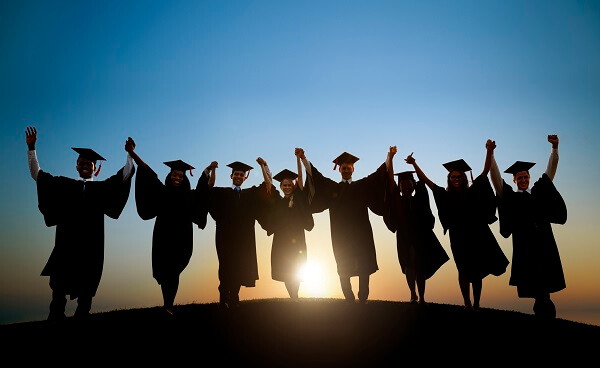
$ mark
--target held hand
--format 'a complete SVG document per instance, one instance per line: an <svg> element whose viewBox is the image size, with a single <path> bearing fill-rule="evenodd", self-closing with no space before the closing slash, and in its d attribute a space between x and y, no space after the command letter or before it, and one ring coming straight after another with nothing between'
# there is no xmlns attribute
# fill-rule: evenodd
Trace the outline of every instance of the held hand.
<svg viewBox="0 0 600 368"><path fill-rule="evenodd" d="M408 155L406 159L405 158L406 163L411 165L415 163L417 161L412 157L414 156L412 156L414 152L409 155Z"/></svg>
<svg viewBox="0 0 600 368"><path fill-rule="evenodd" d="M559 139L557 135L548 135L548 142L550 142L551 143L553 148L558 148L559 143Z"/></svg>
<svg viewBox="0 0 600 368"><path fill-rule="evenodd" d="M397 147L395 146L390 146L389 149L388 156L391 158L393 158L397 152Z"/></svg>
<svg viewBox="0 0 600 368"><path fill-rule="evenodd" d="M130 137L129 136L125 144L125 151L129 153L133 152L136 146L134 140Z"/></svg>
<svg viewBox="0 0 600 368"><path fill-rule="evenodd" d="M488 151L491 150L493 151L496 147L495 141L488 139L486 142L486 148Z"/></svg>
<svg viewBox="0 0 600 368"><path fill-rule="evenodd" d="M305 157L304 150L301 148L295 148L295 155L301 159L304 159Z"/></svg>
<svg viewBox="0 0 600 368"><path fill-rule="evenodd" d="M35 150L35 146L37 139L37 131L35 127L27 127L26 130L26 143L30 151L31 150Z"/></svg>
<svg viewBox="0 0 600 368"><path fill-rule="evenodd" d="M218 162L216 161L214 161L206 167L206 170L210 171L215 169L218 168Z"/></svg>
<svg viewBox="0 0 600 368"><path fill-rule="evenodd" d="M267 166L267 164L265 160L263 158L259 157L256 160L259 165L263 166Z"/></svg>

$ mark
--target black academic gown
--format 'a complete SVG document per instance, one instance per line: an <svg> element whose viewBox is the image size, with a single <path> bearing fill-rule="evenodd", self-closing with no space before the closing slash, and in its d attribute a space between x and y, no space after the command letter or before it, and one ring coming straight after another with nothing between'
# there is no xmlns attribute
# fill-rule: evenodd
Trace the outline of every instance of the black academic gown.
<svg viewBox="0 0 600 368"><path fill-rule="evenodd" d="M419 276L429 279L444 264L448 261L449 257L434 233L435 218L431 210L428 193L425 184L421 181L415 187L415 196L402 196L399 188L394 182L389 196L386 196L386 211L384 215L384 221L389 230L396 233L398 258L403 273L406 274L406 268L411 265Z"/></svg>
<svg viewBox="0 0 600 368"><path fill-rule="evenodd" d="M264 226L266 220L268 197L266 193L266 185L264 184L241 190L239 196L235 190L229 187L214 187L208 189L208 210L216 225L216 247L219 263L218 275L221 283L232 285L240 285L248 287L255 287L255 281L259 279L256 249L255 230L255 221ZM276 190L272 186L272 192Z"/></svg>
<svg viewBox="0 0 600 368"><path fill-rule="evenodd" d="M511 272L509 284L517 287L518 296L524 298L533 298L556 292L566 288L565 280L558 248L552 230L551 223L560 224L565 224L567 219L567 210L565 202L548 176L544 173L531 189L531 193L514 192L511 186L503 181L503 187L502 196L499 200L500 234L506 238L512 235L513 239L513 252Z"/></svg>
<svg viewBox="0 0 600 368"><path fill-rule="evenodd" d="M60 176L54 176L40 169L37 179L38 206L48 227L56 226L55 245L49 258L41 273L42 276L50 276L50 285L53 291L63 292L72 299L82 296L95 296L102 275L104 255L104 215L118 219L127 202L131 184L131 176L123 182L123 167L114 175L102 181L83 181ZM132 168L132 177L136 168Z"/></svg>
<svg viewBox="0 0 600 368"><path fill-rule="evenodd" d="M449 231L451 249L458 271L465 275L471 280L484 278L489 275L500 276L505 272L509 262L500 247L489 226L497 220L496 214L496 202L494 193L487 177L479 175L468 189L460 192L450 191L438 186L434 186L433 194L438 211L438 216L445 232Z"/></svg>
<svg viewBox="0 0 600 368"><path fill-rule="evenodd" d="M311 167L312 175L308 175L306 188L310 185L314 185L314 196L310 201L311 213L317 213L329 208L331 237L334 256L337 264L337 272L341 277L345 277L370 275L378 270L376 251L371 224L369 218L369 209L377 215L382 216L384 212L384 205L385 181L387 177L385 162L375 172L364 178L354 181L350 184L343 182L338 183L324 176L313 166Z"/></svg>
<svg viewBox="0 0 600 368"><path fill-rule="evenodd" d="M136 175L135 190L136 206L139 216L145 221L156 217L152 240L152 272L155 279L160 285L166 279L172 279L178 277L188 264L193 252L193 223L203 230L206 224L207 212L204 203L205 199L201 195L204 191L176 188L163 184L152 169L148 167L140 166ZM204 172L198 182L198 186L207 186L208 178Z"/></svg>
<svg viewBox="0 0 600 368"><path fill-rule="evenodd" d="M269 220L266 227L267 233L269 235L273 234L273 238L271 254L271 273L272 279L285 282L292 281L299 281L299 272L302 266L306 263L307 257L307 247L305 237L305 230L310 231L314 227L314 223L312 213L308 207L307 198L305 192L295 187L292 195L293 199L293 203L292 207L289 206L290 198L286 197L276 199L270 207L268 216Z"/></svg>

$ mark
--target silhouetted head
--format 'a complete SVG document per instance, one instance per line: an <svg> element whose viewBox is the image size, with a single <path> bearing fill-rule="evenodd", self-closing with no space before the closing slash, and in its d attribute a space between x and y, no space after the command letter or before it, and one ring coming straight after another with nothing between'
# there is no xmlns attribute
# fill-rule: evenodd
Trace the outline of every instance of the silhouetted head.
<svg viewBox="0 0 600 368"><path fill-rule="evenodd" d="M416 186L416 182L413 175L416 171L407 171L403 172L394 174L398 177L398 185L403 195L410 196L414 191Z"/></svg>
<svg viewBox="0 0 600 368"><path fill-rule="evenodd" d="M231 168L232 168L232 172L230 177L232 180L233 185L241 187L243 183L247 178L252 167L248 165L238 161L226 165Z"/></svg>
<svg viewBox="0 0 600 368"><path fill-rule="evenodd" d="M447 181L447 191L461 191L467 189L469 186L468 180L466 174L467 171L471 171L470 166L462 159L457 160L445 163L442 165L448 170Z"/></svg>
<svg viewBox="0 0 600 368"><path fill-rule="evenodd" d="M339 165L339 171L341 175L343 180L347 180L351 179L354 171L354 163L360 159L354 155L344 152L332 161L335 163L334 169Z"/></svg>
<svg viewBox="0 0 600 368"><path fill-rule="evenodd" d="M79 154L76 164L76 168L81 178L90 179L94 173L96 169L96 164L98 160L105 160L104 158L93 150L88 148L71 148Z"/></svg>
<svg viewBox="0 0 600 368"><path fill-rule="evenodd" d="M294 180L299 176L297 174L287 169L285 169L276 174L273 178L280 182L280 188L286 197L291 196L295 188L295 184Z"/></svg>

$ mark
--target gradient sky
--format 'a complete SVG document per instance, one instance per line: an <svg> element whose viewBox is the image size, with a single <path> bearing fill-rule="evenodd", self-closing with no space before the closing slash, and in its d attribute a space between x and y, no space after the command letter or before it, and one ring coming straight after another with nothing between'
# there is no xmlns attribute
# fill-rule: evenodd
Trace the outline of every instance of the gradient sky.
<svg viewBox="0 0 600 368"><path fill-rule="evenodd" d="M264 157L274 173L284 168L295 170L294 147L303 147L309 160L330 178L339 179L331 161L345 150L359 157L353 178L366 177L383 162L390 145L397 145L396 172L409 169L402 159L411 152L432 181L444 186L446 172L442 163L463 157L479 175L483 166L486 138L497 141L496 158L502 171L516 160L538 162L531 171L534 180L544 172L551 147L545 136L558 134L560 158L555 184L569 206L567 225L554 225L568 288L554 295L558 317L600 325L600 196L597 191L600 175L597 153L600 134L600 2L596 1L160 1L0 1L0 79L1 164L0 255L0 323L46 319L51 294L47 278L39 275L53 247L55 228L47 228L37 208L36 187L28 172L24 129L31 124L38 129L37 151L41 168L55 175L76 177L74 146L91 147L106 157L100 180L117 171L125 162L124 142L129 135L136 141L138 154L163 178L169 169L161 162L182 159L198 168L191 179L194 185L201 170L214 160L219 161L216 186L231 185L226 164L238 160L256 166L256 157ZM137 216L133 187L127 205L118 221L105 217L105 271L92 307L93 312L162 305L161 289L151 275L151 239L154 220L144 221ZM194 254L182 275L177 304L217 302L217 258L214 241L214 221L210 217L206 229L194 229ZM315 265L317 282L304 282L299 295L342 298L331 246L328 211L315 215L315 227L307 236L309 262ZM380 270L371 277L371 299L408 301L410 294L397 259L395 237L379 217L371 214ZM257 226L256 236L260 279L254 288L241 288L241 299L288 297L284 284L270 279L270 247L272 239ZM509 286L510 267L503 276L484 278L481 306L531 313L532 299L518 299L515 287ZM453 257L427 283L426 299L434 303L462 304ZM443 235L432 196L436 234L451 257L448 235ZM490 225L509 260L512 255L512 240L500 237L496 223ZM245 186L258 185L263 179L258 170L252 172ZM75 302L69 302L66 314L73 313Z"/></svg>

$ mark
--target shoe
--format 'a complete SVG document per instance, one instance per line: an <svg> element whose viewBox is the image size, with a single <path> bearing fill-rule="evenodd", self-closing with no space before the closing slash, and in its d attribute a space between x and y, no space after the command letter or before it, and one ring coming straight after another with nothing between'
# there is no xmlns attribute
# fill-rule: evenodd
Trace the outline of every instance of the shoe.
<svg viewBox="0 0 600 368"><path fill-rule="evenodd" d="M425 305L428 303L424 300L422 299L420 300L419 300L418 304L421 305Z"/></svg>
<svg viewBox="0 0 600 368"><path fill-rule="evenodd" d="M416 304L418 303L418 299L414 298L411 298L410 300L410 304Z"/></svg>
<svg viewBox="0 0 600 368"><path fill-rule="evenodd" d="M467 312L469 312L469 313L474 311L473 307L469 305L467 305L463 307L463 310Z"/></svg>
<svg viewBox="0 0 600 368"><path fill-rule="evenodd" d="M360 304L364 305L368 303L368 300L366 299L359 299L359 304Z"/></svg>

